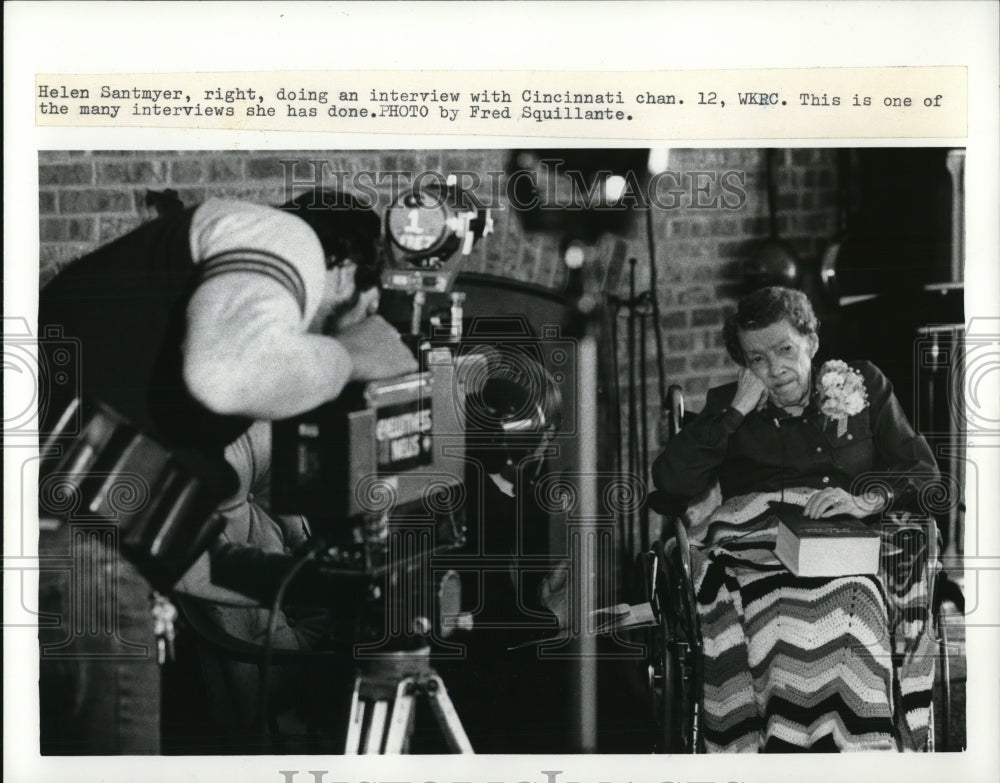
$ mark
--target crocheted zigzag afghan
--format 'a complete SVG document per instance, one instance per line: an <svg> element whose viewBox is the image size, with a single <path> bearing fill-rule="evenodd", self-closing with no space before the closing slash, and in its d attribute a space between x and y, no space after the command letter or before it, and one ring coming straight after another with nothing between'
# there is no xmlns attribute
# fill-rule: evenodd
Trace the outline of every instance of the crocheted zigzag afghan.
<svg viewBox="0 0 1000 783"><path fill-rule="evenodd" d="M927 551L924 525L904 517L882 524L881 565L879 575L830 578L799 578L789 573L773 554L778 521L768 509L768 502L780 499L776 493L759 493L730 499L691 530L696 591L705 658L702 714L705 745L710 752L902 750L926 749L935 660L929 609ZM804 504L812 489L785 490L783 501Z"/></svg>

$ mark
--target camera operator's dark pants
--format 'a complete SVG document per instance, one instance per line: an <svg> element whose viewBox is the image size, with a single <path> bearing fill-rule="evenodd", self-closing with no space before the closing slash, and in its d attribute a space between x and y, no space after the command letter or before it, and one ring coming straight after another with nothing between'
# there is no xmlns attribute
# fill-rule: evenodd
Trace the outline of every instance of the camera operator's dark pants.
<svg viewBox="0 0 1000 783"><path fill-rule="evenodd" d="M40 692L40 748L42 755L84 755L155 754L160 752L160 676L151 610L151 587L130 562L119 556L115 526L87 523L62 524L56 531L41 531L39 545L41 565L39 594Z"/></svg>

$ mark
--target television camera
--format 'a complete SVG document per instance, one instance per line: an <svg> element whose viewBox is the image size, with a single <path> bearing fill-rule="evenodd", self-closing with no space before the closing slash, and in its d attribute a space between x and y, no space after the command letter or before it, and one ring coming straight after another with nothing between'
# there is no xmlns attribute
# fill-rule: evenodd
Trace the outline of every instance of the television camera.
<svg viewBox="0 0 1000 783"><path fill-rule="evenodd" d="M485 445L501 450L508 435L515 450L524 450L538 406L507 398L513 389L510 375L488 350L459 350L463 317L461 292L453 293L448 328L425 336L422 311L427 295L450 295L462 259L493 226L488 211L463 207L463 195L450 183L402 193L386 211L383 287L412 297L411 343L422 359L418 372L391 379L347 386L338 399L306 413L273 424L272 510L306 515L318 541L321 568L345 586L337 598L357 597L352 630L354 658L360 663L349 720L347 752L404 752L409 739L415 696L427 696L451 750L472 751L442 682L429 663L432 643L437 653L461 657L463 648L447 641L457 628L471 625L461 613L461 586L457 574L433 561L434 556L460 548L465 542L466 463ZM470 403L474 409L471 422L466 413ZM539 421L539 432L553 422Z"/></svg>
<svg viewBox="0 0 1000 783"><path fill-rule="evenodd" d="M493 233L492 212L479 206L474 197L457 187L454 174L444 181L432 181L400 194L385 211L383 221L384 235L383 256L385 263L381 278L382 288L409 296L411 314L408 341L417 352L423 338L422 325L428 295L451 295L451 308L445 333L449 342L457 342L461 339L464 293L451 291L463 260L470 254L477 240Z"/></svg>
<svg viewBox="0 0 1000 783"><path fill-rule="evenodd" d="M454 177L430 181L398 195L384 212L382 287L412 297L411 348L419 353L421 372L366 384L349 384L336 401L273 425L272 505L278 513L303 513L326 546L322 554L326 568L352 581L367 580L367 593L378 606L405 575L423 567L430 551L452 550L464 542L463 510L465 461L464 406L469 378L482 378L483 355L456 356L454 349L461 337L461 293L455 293L446 339L433 350L422 338L422 309L427 294L450 294L462 259L470 254L476 241L493 230L489 210L477 209L472 198L456 187ZM406 601L418 603L403 610L410 627L392 628L393 635L444 638L450 634L441 613L452 608L457 615L457 591L447 574L432 602L440 608L431 618L422 590L407 589ZM368 621L363 637L384 632Z"/></svg>
<svg viewBox="0 0 1000 783"><path fill-rule="evenodd" d="M476 241L494 232L491 211L479 207L474 197L456 187L456 178L452 174L444 183L433 181L403 193L393 200L384 215L384 245L386 265L382 275L383 288L411 293L420 292L446 293L451 290L462 259L470 254Z"/></svg>
<svg viewBox="0 0 1000 783"><path fill-rule="evenodd" d="M430 554L455 549L464 543L465 526L463 517L465 457L462 404L468 392L469 367L485 359L472 357L458 363L447 348L433 350L427 370L386 380L348 386L337 400L273 426L272 507L278 512L306 515L317 538L324 540L323 565L355 586L362 582L370 606L358 640L371 645L382 641L393 647L419 645L429 637L444 638L452 633L446 619L457 615L459 597L454 581L447 573L431 596L426 594ZM392 598L407 605L384 606ZM410 622L398 627L404 615Z"/></svg>

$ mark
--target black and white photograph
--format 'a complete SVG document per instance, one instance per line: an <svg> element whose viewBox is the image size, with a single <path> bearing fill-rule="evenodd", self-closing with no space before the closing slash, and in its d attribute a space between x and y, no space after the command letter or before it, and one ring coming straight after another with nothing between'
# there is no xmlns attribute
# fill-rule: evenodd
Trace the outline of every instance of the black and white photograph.
<svg viewBox="0 0 1000 783"><path fill-rule="evenodd" d="M965 401L963 395L963 148L618 148L212 152L40 152L40 262L40 613L59 620L40 627L40 737L42 754L479 753L689 753L831 751L963 751L966 739L963 566Z"/></svg>

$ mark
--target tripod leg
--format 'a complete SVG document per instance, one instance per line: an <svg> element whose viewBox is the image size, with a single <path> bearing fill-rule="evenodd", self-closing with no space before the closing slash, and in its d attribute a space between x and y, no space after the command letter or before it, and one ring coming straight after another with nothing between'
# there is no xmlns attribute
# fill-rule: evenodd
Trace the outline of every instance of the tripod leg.
<svg viewBox="0 0 1000 783"><path fill-rule="evenodd" d="M371 720L365 742L364 753L370 755L377 755L381 753L382 743L385 732L385 728L388 711L388 702L383 700L371 701Z"/></svg>
<svg viewBox="0 0 1000 783"><path fill-rule="evenodd" d="M351 702L347 735L345 746L345 755L355 755L360 752L365 711L364 703L360 697L361 678L357 678L355 684Z"/></svg>
<svg viewBox="0 0 1000 783"><path fill-rule="evenodd" d="M474 750L440 676L434 674L428 678L427 687L430 704L437 718L442 731L451 751L468 754L475 754Z"/></svg>
<svg viewBox="0 0 1000 783"><path fill-rule="evenodd" d="M412 728L415 686L412 678L408 678L401 681L398 686L388 727L384 753L389 754L400 754L408 751L408 744Z"/></svg>

